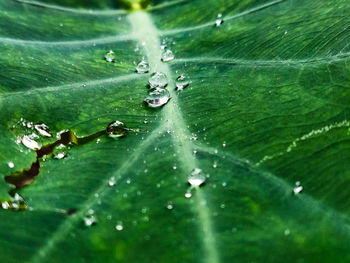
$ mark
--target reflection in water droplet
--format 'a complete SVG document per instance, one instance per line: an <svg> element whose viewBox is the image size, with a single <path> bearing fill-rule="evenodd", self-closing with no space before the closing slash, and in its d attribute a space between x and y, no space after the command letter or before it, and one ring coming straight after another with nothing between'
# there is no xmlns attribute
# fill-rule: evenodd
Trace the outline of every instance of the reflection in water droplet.
<svg viewBox="0 0 350 263"><path fill-rule="evenodd" d="M188 183L193 187L198 187L202 185L205 181L205 177L202 173L202 170L198 168L195 168L192 172L188 179Z"/></svg>
<svg viewBox="0 0 350 263"><path fill-rule="evenodd" d="M221 26L224 22L224 20L222 18L222 14L218 14L217 18L215 22L215 27L217 27Z"/></svg>
<svg viewBox="0 0 350 263"><path fill-rule="evenodd" d="M168 50L164 50L161 56L161 61L166 62L173 60L175 57L173 53L170 49L166 49Z"/></svg>
<svg viewBox="0 0 350 263"><path fill-rule="evenodd" d="M21 138L21 140L22 144L28 148L33 150L37 150L41 148L41 146L34 140L29 137L29 136L26 135Z"/></svg>
<svg viewBox="0 0 350 263"><path fill-rule="evenodd" d="M188 77L183 74L177 78L176 81L176 90L182 90L187 87L188 87L189 83L190 85L190 80L189 82Z"/></svg>
<svg viewBox="0 0 350 263"><path fill-rule="evenodd" d="M150 92L146 98L144 100L147 105L152 108L156 108L160 107L164 105L169 101L171 97L169 91L165 89L163 89L159 88L155 90Z"/></svg>
<svg viewBox="0 0 350 263"><path fill-rule="evenodd" d="M47 137L51 137L53 136L49 133L49 129L47 125L43 124L37 124L34 126L37 131L43 136Z"/></svg>
<svg viewBox="0 0 350 263"><path fill-rule="evenodd" d="M148 81L150 85L150 88L153 89L160 88L164 88L168 83L168 79L166 75L166 74L159 72L154 72L156 73L152 73L152 74Z"/></svg>
<svg viewBox="0 0 350 263"><path fill-rule="evenodd" d="M149 64L148 62L143 59L143 60L139 62L136 68L136 72L140 74L144 74L149 72L150 69Z"/></svg>
<svg viewBox="0 0 350 263"><path fill-rule="evenodd" d="M95 215L93 214L95 214L94 210L90 209L89 209L86 214L82 220L84 225L89 227L93 226L97 224L97 219Z"/></svg>
<svg viewBox="0 0 350 263"><path fill-rule="evenodd" d="M122 137L125 136L128 130L124 123L119 121L115 121L115 122L110 123L107 128L106 131L109 136L109 137L116 138Z"/></svg>
<svg viewBox="0 0 350 263"><path fill-rule="evenodd" d="M115 62L115 58L116 58L115 54L111 49L105 56L105 60L108 62Z"/></svg>

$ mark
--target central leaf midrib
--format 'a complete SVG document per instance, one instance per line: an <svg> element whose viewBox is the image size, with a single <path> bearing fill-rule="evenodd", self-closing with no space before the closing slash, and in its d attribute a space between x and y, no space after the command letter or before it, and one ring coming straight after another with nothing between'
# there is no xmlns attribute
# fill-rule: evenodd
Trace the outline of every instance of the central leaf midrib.
<svg viewBox="0 0 350 263"><path fill-rule="evenodd" d="M160 71L166 74L169 82L167 88L171 95L171 101L162 110L163 116L163 120L167 122L168 130L170 130L172 135L172 140L176 150L176 155L182 165L182 169L184 173L184 182L192 170L196 168L200 168L196 159L193 154L194 145L190 140L191 135L185 124L178 101L174 83L174 77L170 68L167 63L161 62L161 46L159 37L160 33L153 23L150 15L141 11L130 13L128 17L132 26L134 35L140 44L142 44L152 72ZM209 207L208 207L204 192L198 188L195 194L195 210L198 218L199 230L202 236L203 248L205 254L204 261L208 263L220 263L215 241L215 236L211 220Z"/></svg>

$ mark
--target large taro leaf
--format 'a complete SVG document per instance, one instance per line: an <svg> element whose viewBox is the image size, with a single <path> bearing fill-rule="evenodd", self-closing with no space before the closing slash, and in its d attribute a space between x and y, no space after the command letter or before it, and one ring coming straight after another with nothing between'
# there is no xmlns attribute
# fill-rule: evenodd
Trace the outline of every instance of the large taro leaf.
<svg viewBox="0 0 350 263"><path fill-rule="evenodd" d="M203 262L207 263L240 262L350 262L349 233L350 125L348 121L350 89L349 44L349 19L350 5L348 0L279 0L270 2L261 0L156 1L146 9L129 11L112 8L131 6L136 9L147 4L106 1L49 1L42 3L25 1L3 0L0 4L1 63L0 82L0 170L3 177L30 167L37 155L17 141L21 134L21 118L28 122L48 124L53 135L68 128L82 138L103 130L111 121L120 120L133 130L124 138L115 140L105 135L68 149L63 160L50 155L40 159L40 171L31 184L15 191L25 198L29 208L23 211L0 210L0 262L169 262ZM135 74L135 64L143 55L149 62L152 70L166 73L169 79L170 102L161 109L152 110L143 105L149 74ZM207 177L205 185L191 189L192 198L185 198L188 177L196 167ZM175 91L174 79L183 73L190 76L192 84L181 92ZM176 60L166 63L161 62L161 46L164 42L174 52ZM0 180L0 200L9 200L10 185ZM92 209L98 224L89 227L82 222ZM110 49L116 53L116 63L108 63L103 58ZM218 12L223 14L224 24L214 27ZM49 138L43 143L52 143L56 138ZM109 183L115 177L115 186Z"/></svg>

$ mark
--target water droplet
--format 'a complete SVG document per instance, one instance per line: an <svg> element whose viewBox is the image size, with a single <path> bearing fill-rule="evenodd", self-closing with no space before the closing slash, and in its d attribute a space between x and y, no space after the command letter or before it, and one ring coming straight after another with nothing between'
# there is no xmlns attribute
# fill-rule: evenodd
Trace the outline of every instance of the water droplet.
<svg viewBox="0 0 350 263"><path fill-rule="evenodd" d="M116 184L116 180L115 177L111 177L108 182L108 184L111 188L112 187Z"/></svg>
<svg viewBox="0 0 350 263"><path fill-rule="evenodd" d="M143 60L139 62L136 68L136 72L140 74L144 74L149 72L150 69L149 64L148 62L143 59Z"/></svg>
<svg viewBox="0 0 350 263"><path fill-rule="evenodd" d="M62 152L58 153L55 155L56 160L57 159L62 159L66 157L66 153Z"/></svg>
<svg viewBox="0 0 350 263"><path fill-rule="evenodd" d="M166 74L159 72L154 72L156 73L152 73L152 74L148 81L150 85L151 89L162 88L164 88L168 83L168 79L166 75Z"/></svg>
<svg viewBox="0 0 350 263"><path fill-rule="evenodd" d="M34 126L35 130L36 130L43 136L47 137L51 137L53 136L49 133L49 129L47 125L43 124L37 124Z"/></svg>
<svg viewBox="0 0 350 263"><path fill-rule="evenodd" d="M108 62L115 62L115 58L116 58L114 51L110 50L105 56L105 60Z"/></svg>
<svg viewBox="0 0 350 263"><path fill-rule="evenodd" d="M213 167L214 169L217 168L217 162L216 161L213 163Z"/></svg>
<svg viewBox="0 0 350 263"><path fill-rule="evenodd" d="M109 137L116 138L122 137L125 136L128 130L124 123L119 121L115 121L115 122L110 123L107 128L106 131L109 136Z"/></svg>
<svg viewBox="0 0 350 263"><path fill-rule="evenodd" d="M15 193L11 200L7 201L0 202L1 206L2 209L9 210L14 210L16 211L23 210L27 209L27 205L25 201L22 196L21 196L17 193Z"/></svg>
<svg viewBox="0 0 350 263"><path fill-rule="evenodd" d="M166 62L173 60L175 57L173 53L170 49L165 49L167 50L164 50L161 56L161 61Z"/></svg>
<svg viewBox="0 0 350 263"><path fill-rule="evenodd" d="M217 18L215 22L215 27L217 27L221 26L224 22L224 20L222 18L222 14L218 14Z"/></svg>
<svg viewBox="0 0 350 263"><path fill-rule="evenodd" d="M285 237L286 236L290 235L290 229L285 229L284 232Z"/></svg>
<svg viewBox="0 0 350 263"><path fill-rule="evenodd" d="M150 92L146 98L144 100L147 105L152 108L156 108L160 107L164 105L169 101L171 97L169 91L165 89L163 89L159 88L155 90Z"/></svg>
<svg viewBox="0 0 350 263"><path fill-rule="evenodd" d="M14 168L14 163L13 162L9 162L8 164L9 168Z"/></svg>
<svg viewBox="0 0 350 263"><path fill-rule="evenodd" d="M192 197L192 193L190 192L186 192L184 196L186 196L184 197L188 199Z"/></svg>
<svg viewBox="0 0 350 263"><path fill-rule="evenodd" d="M22 144L28 148L33 150L37 150L41 148L41 146L34 140L29 137L29 136L26 135L21 138L21 140Z"/></svg>
<svg viewBox="0 0 350 263"><path fill-rule="evenodd" d="M198 187L202 185L205 181L205 177L206 176L202 175L202 170L198 168L195 168L192 172L188 179L188 183L193 187Z"/></svg>
<svg viewBox="0 0 350 263"><path fill-rule="evenodd" d="M123 226L122 223L118 223L115 227L115 229L119 231L123 230Z"/></svg>
<svg viewBox="0 0 350 263"><path fill-rule="evenodd" d="M97 224L97 219L95 215L93 214L95 214L94 210L90 209L89 209L84 217L82 221L83 221L84 225L89 227L93 226Z"/></svg>
<svg viewBox="0 0 350 263"><path fill-rule="evenodd" d="M179 76L176 80L176 90L182 90L187 87L190 83L190 81L189 81L187 76L183 74Z"/></svg>
<svg viewBox="0 0 350 263"><path fill-rule="evenodd" d="M303 191L303 187L301 186L297 186L293 189L293 193L296 195L302 192Z"/></svg>

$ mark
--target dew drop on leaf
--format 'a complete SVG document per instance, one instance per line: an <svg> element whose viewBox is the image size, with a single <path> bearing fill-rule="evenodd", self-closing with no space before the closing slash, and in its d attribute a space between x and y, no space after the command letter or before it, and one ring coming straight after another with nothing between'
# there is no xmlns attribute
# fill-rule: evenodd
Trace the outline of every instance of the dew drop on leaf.
<svg viewBox="0 0 350 263"><path fill-rule="evenodd" d="M111 188L112 187L116 184L116 180L115 177L111 177L108 182L108 184Z"/></svg>
<svg viewBox="0 0 350 263"><path fill-rule="evenodd" d="M89 227L93 226L97 224L97 218L96 218L94 210L90 209L89 209L84 217L82 221L85 226Z"/></svg>
<svg viewBox="0 0 350 263"><path fill-rule="evenodd" d="M149 64L148 62L143 59L141 59L143 60L139 62L136 68L136 72L140 74L144 74L149 72L150 69Z"/></svg>
<svg viewBox="0 0 350 263"><path fill-rule="evenodd" d="M192 193L190 192L186 192L184 196L186 196L184 197L188 199L192 197Z"/></svg>
<svg viewBox="0 0 350 263"><path fill-rule="evenodd" d="M195 168L191 173L188 179L188 183L193 187L198 187L202 185L205 181L205 177L202 173L202 170L198 168Z"/></svg>
<svg viewBox="0 0 350 263"><path fill-rule="evenodd" d="M105 56L105 60L108 62L115 62L115 58L116 58L114 51L110 50Z"/></svg>
<svg viewBox="0 0 350 263"><path fill-rule="evenodd" d="M124 123L118 120L113 122L108 125L106 131L109 136L109 137L116 138L122 137L125 136L128 130Z"/></svg>
<svg viewBox="0 0 350 263"><path fill-rule="evenodd" d="M173 53L170 49L165 49L167 50L164 50L161 56L161 61L165 62L172 61L175 57Z"/></svg>
<svg viewBox="0 0 350 263"><path fill-rule="evenodd" d="M155 90L150 92L146 98L144 100L147 105L152 108L156 108L160 107L164 105L169 101L171 97L169 91L165 89L159 88Z"/></svg>
<svg viewBox="0 0 350 263"><path fill-rule="evenodd" d="M43 136L47 137L51 137L53 136L49 133L49 129L47 125L43 124L37 124L34 126L36 131L37 131Z"/></svg>
<svg viewBox="0 0 350 263"><path fill-rule="evenodd" d="M9 162L8 164L9 168L14 168L14 163L13 162Z"/></svg>
<svg viewBox="0 0 350 263"><path fill-rule="evenodd" d="M163 88L168 85L168 80L166 74L159 72L154 72L156 73L152 73L152 74L148 81L151 89L162 88Z"/></svg>
<svg viewBox="0 0 350 263"><path fill-rule="evenodd" d="M115 229L119 231L123 230L123 225L121 224L117 224L115 227Z"/></svg>
<svg viewBox="0 0 350 263"><path fill-rule="evenodd" d="M215 22L215 27L217 27L221 26L224 22L224 20L222 18L222 14L218 14L217 18Z"/></svg>
<svg viewBox="0 0 350 263"><path fill-rule="evenodd" d="M187 87L190 83L190 81L189 81L187 76L183 74L179 76L176 80L176 90L182 90Z"/></svg>

